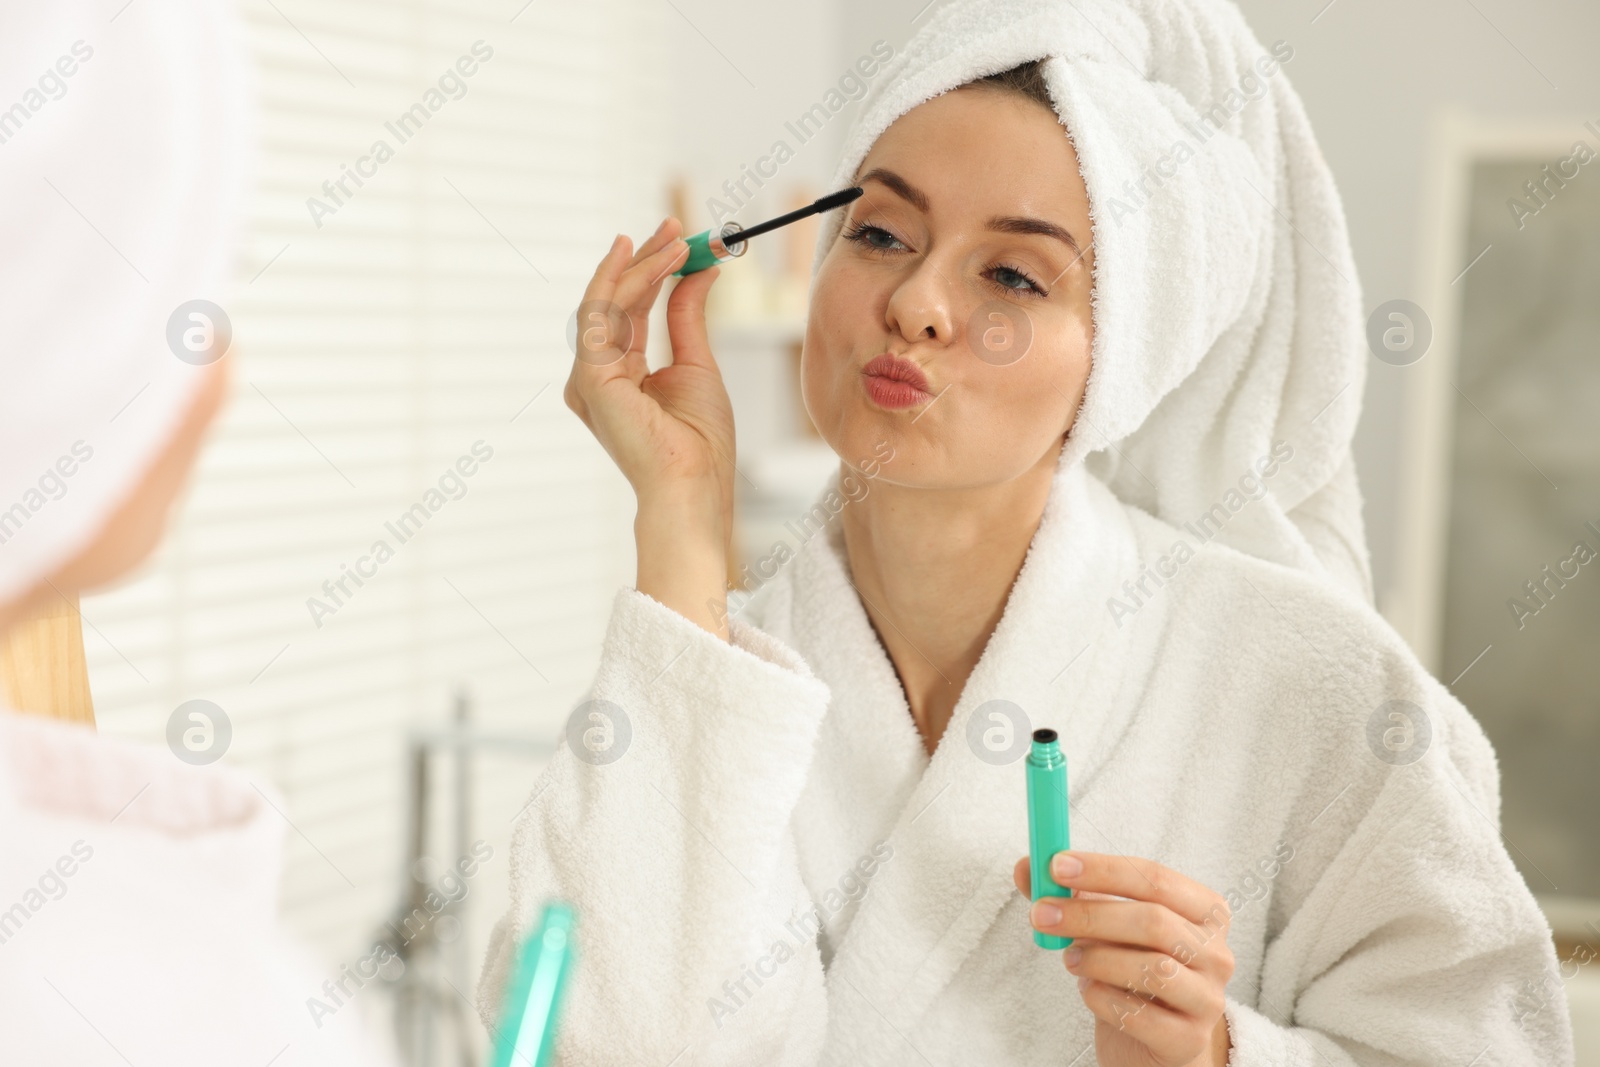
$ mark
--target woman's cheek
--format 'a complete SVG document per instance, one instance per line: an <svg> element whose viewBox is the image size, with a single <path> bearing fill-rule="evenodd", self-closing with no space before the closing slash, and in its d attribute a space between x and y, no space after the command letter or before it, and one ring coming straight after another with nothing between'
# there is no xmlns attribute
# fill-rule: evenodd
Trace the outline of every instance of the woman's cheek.
<svg viewBox="0 0 1600 1067"><path fill-rule="evenodd" d="M1025 466L1066 432L1074 418L1083 389L1083 379L1077 358L1050 357L1036 348L1017 363L994 369L994 388L989 391L991 399L986 416L1014 429L1008 436L1018 450L1011 460Z"/></svg>
<svg viewBox="0 0 1600 1067"><path fill-rule="evenodd" d="M800 381L802 405L825 442L836 449L842 446L839 436L843 429L841 421L847 398L843 390L851 384L845 367L849 358L849 349L834 318L829 315L826 306L820 302L814 302L802 352Z"/></svg>
<svg viewBox="0 0 1600 1067"><path fill-rule="evenodd" d="M805 343L802 355L802 399L820 429L827 430L826 418L837 410L848 396L845 390L855 385L852 372L857 351L866 359L868 347L881 343L882 326L875 331L869 305L863 303L863 291L848 269L829 259L819 275L808 314Z"/></svg>
<svg viewBox="0 0 1600 1067"><path fill-rule="evenodd" d="M1092 324L1075 314L1064 317L1057 316L1052 320L1038 318L1030 352L1014 366L1026 380L1020 384L1020 390L1050 406L1063 409L1062 422L1074 417L1087 383L1092 339Z"/></svg>

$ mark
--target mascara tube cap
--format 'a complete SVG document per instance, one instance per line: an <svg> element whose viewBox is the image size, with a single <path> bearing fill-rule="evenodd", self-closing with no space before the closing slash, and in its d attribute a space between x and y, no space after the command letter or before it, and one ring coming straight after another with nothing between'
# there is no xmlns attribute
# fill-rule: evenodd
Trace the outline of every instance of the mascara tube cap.
<svg viewBox="0 0 1600 1067"><path fill-rule="evenodd" d="M1042 897L1072 897L1072 890L1054 881L1050 873L1050 861L1057 852L1070 849L1067 764L1065 755L1061 752L1056 731L1043 728L1034 731L1030 751L1025 761L1026 787L1029 815L1031 900L1036 901ZM1033 935L1037 946L1048 949L1064 949L1072 944L1073 939L1044 933L1035 929Z"/></svg>
<svg viewBox="0 0 1600 1067"><path fill-rule="evenodd" d="M747 247L747 242L732 239L743 229L740 224L731 221L724 224L717 234L707 231L685 238L690 250L689 255L682 267L673 273L677 276L683 276L700 271L743 254Z"/></svg>

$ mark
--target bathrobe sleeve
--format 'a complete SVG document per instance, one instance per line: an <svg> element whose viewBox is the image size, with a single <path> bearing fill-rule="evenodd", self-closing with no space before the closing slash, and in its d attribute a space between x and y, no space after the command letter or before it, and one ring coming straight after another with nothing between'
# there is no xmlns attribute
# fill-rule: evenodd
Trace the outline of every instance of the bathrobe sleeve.
<svg viewBox="0 0 1600 1067"><path fill-rule="evenodd" d="M1384 767L1363 809L1355 807L1354 827L1298 906L1276 944L1269 944L1256 1008L1228 996L1226 1010L1233 1046L1228 1067L1374 1067L1526 1064L1571 1067L1573 1054L1568 1008L1548 923L1502 841L1498 773L1494 751L1477 722L1443 685L1424 677L1435 749L1411 764ZM1365 786L1352 778L1355 793Z"/></svg>
<svg viewBox="0 0 1600 1067"><path fill-rule="evenodd" d="M783 925L810 904L799 871L790 819L809 771L816 734L829 702L829 689L793 650L738 617L730 619L730 644L631 587L617 596L590 699L609 722L591 720L609 749L598 755L569 727L513 829L510 908L494 929L478 992L478 1010L494 1033L517 948L549 898L561 898L576 906L575 961L564 1002L556 1052L562 1065L637 1063L719 1065L779 1064L808 1067L820 1057L827 1015L821 960L812 941L791 952Z"/></svg>

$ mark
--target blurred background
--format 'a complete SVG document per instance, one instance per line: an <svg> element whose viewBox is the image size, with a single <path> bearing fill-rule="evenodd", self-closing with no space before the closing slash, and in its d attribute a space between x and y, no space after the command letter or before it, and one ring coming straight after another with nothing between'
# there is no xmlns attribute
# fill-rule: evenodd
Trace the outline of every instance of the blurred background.
<svg viewBox="0 0 1600 1067"><path fill-rule="evenodd" d="M102 731L160 741L179 706L201 700L227 760L277 783L287 801L286 917L335 974L384 939L404 945L404 960L359 994L363 1012L406 1019L396 1037L412 1063L476 1063L483 1029L470 1007L490 923L504 909L509 826L593 672L613 595L633 580L632 492L561 398L572 356L565 337L585 282L616 231L641 240L671 211L694 233L730 216L748 224L824 194L873 61L898 50L928 14L920 0L784 5L708 0L245 0L261 108L260 179L235 287L223 302L234 326L234 392L171 534L137 579L81 603L95 713ZM1600 655L1600 366L1595 352L1600 303L1600 9L1581 0L1244 1L1259 39L1293 46L1285 70L1303 99L1344 198L1375 342L1356 447L1380 610L1483 723L1501 758L1504 840L1554 926L1584 1065L1600 1062L1600 941ZM814 229L798 225L724 270L713 296L713 342L734 399L739 431L739 546L745 563L767 554L837 462L808 427L795 379ZM492 855L439 912L422 901L444 869L475 849ZM107 3L106 47L140 8ZM1525 1010L1555 1010L1534 990Z"/></svg>

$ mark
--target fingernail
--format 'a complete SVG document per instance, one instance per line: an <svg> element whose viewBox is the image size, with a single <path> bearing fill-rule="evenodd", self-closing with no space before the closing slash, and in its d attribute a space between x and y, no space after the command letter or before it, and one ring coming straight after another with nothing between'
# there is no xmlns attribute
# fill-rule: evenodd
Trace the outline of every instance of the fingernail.
<svg viewBox="0 0 1600 1067"><path fill-rule="evenodd" d="M1080 859L1068 852L1055 854L1052 860L1051 867L1051 872L1058 880L1072 878L1081 874L1084 869L1084 864Z"/></svg>
<svg viewBox="0 0 1600 1067"><path fill-rule="evenodd" d="M1075 946L1068 948L1065 952L1065 963L1069 968L1077 966L1082 957L1082 950Z"/></svg>
<svg viewBox="0 0 1600 1067"><path fill-rule="evenodd" d="M614 239L610 251L615 252L620 247L624 240L624 234L618 233Z"/></svg>
<svg viewBox="0 0 1600 1067"><path fill-rule="evenodd" d="M1078 979L1078 986L1080 993L1085 990L1086 987L1090 980L1085 976L1080 976Z"/></svg>
<svg viewBox="0 0 1600 1067"><path fill-rule="evenodd" d="M1061 909L1056 905L1046 902L1041 902L1034 905L1032 909L1032 920L1035 926L1041 927L1053 925L1060 922L1062 915Z"/></svg>

